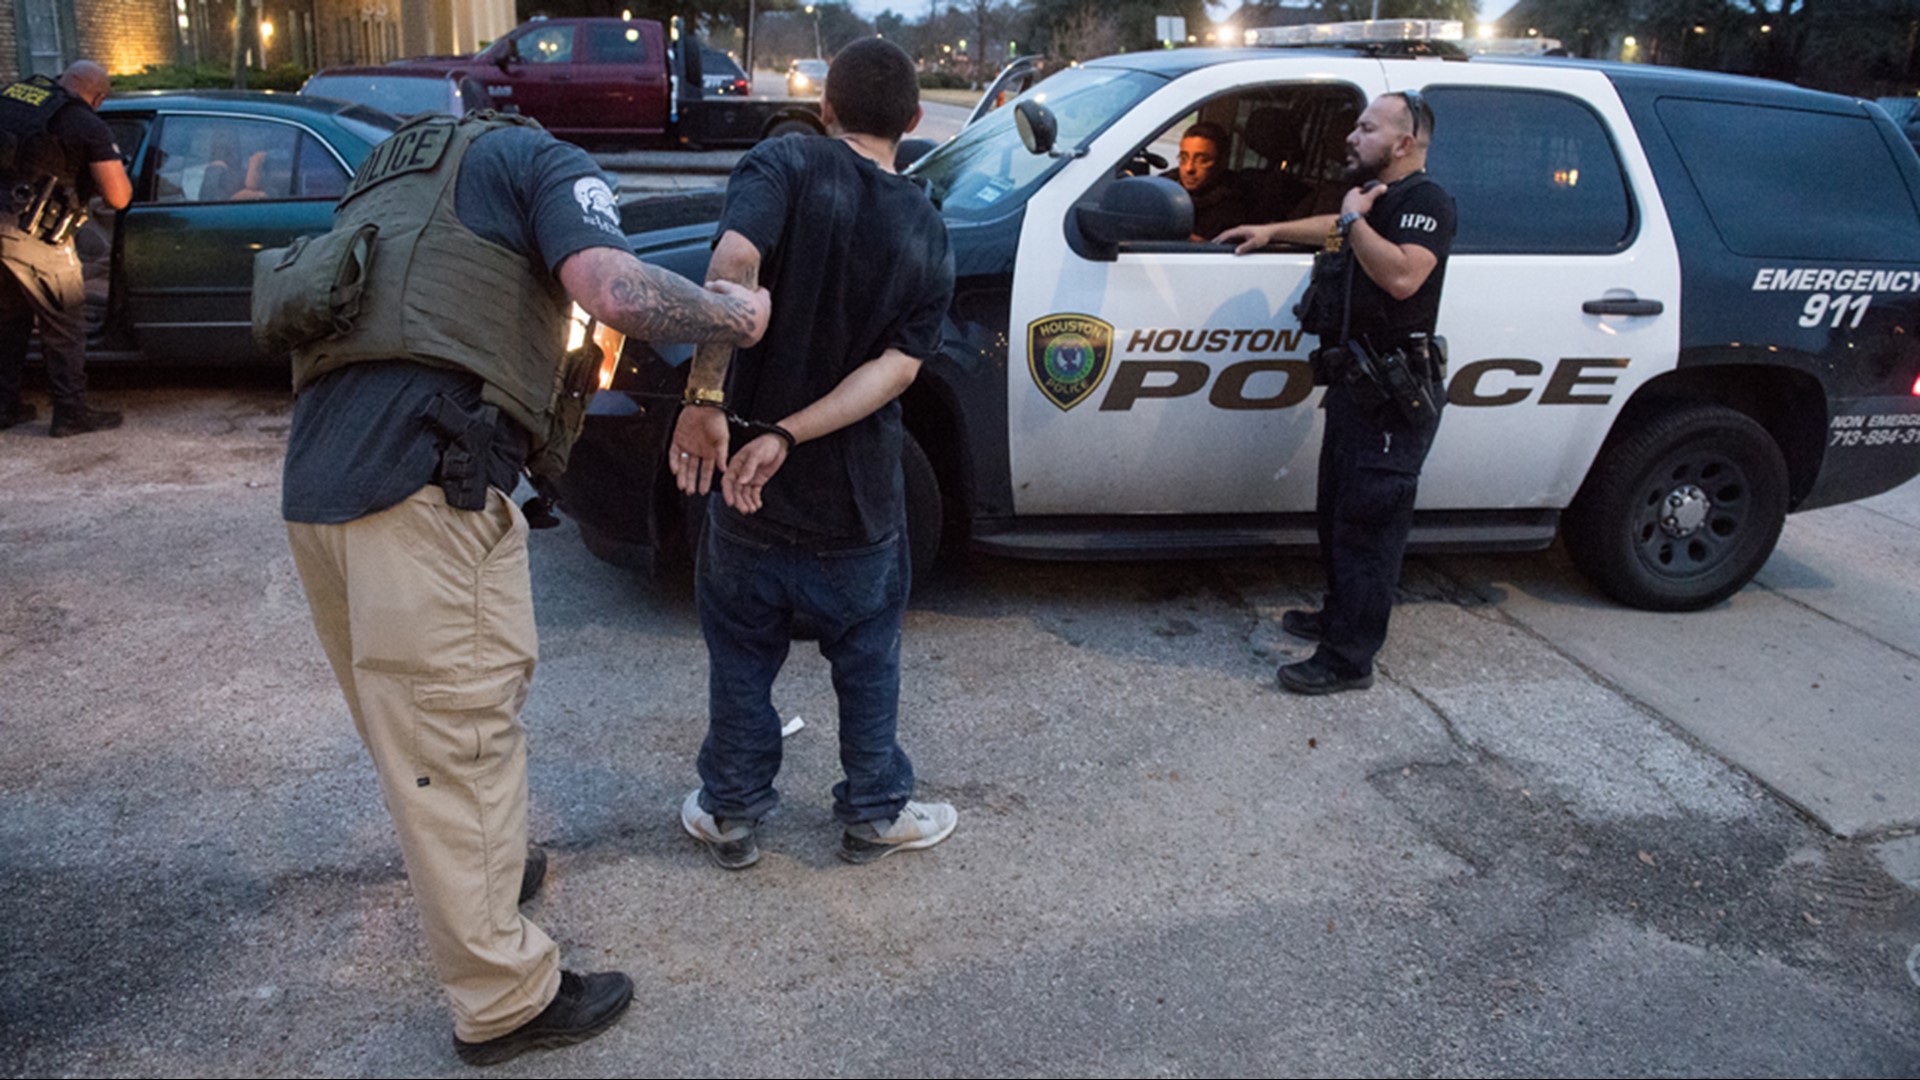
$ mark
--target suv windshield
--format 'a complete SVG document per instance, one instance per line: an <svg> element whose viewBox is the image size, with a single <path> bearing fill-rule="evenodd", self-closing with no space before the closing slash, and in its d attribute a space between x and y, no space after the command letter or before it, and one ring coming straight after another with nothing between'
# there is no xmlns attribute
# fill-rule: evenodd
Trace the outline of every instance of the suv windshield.
<svg viewBox="0 0 1920 1080"><path fill-rule="evenodd" d="M916 164L911 173L927 183L931 198L947 218L962 220L996 217L1020 205L1042 179L1064 158L1030 154L1020 140L1011 107L1001 107L983 117ZM1057 149L1072 149L1097 135L1145 97L1166 84L1162 76L1116 68L1073 68L1055 75L1020 96L1047 105L1058 121Z"/></svg>

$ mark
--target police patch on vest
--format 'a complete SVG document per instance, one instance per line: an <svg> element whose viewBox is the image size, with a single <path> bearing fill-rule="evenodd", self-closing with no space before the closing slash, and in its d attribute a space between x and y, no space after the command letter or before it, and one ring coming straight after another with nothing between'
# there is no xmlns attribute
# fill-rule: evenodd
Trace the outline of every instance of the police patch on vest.
<svg viewBox="0 0 1920 1080"><path fill-rule="evenodd" d="M1087 398L1103 381L1111 354L1114 329L1108 322L1086 315L1067 314L1044 317L1029 324L1028 354L1030 371L1039 390L1062 411L1068 410Z"/></svg>
<svg viewBox="0 0 1920 1080"><path fill-rule="evenodd" d="M343 201L396 176L434 169L443 157L453 134L454 122L444 117L430 121L407 125L375 147L356 174Z"/></svg>
<svg viewBox="0 0 1920 1080"><path fill-rule="evenodd" d="M43 105L51 95L51 90L23 82L18 82L10 85L2 92L6 98L21 101L32 106Z"/></svg>

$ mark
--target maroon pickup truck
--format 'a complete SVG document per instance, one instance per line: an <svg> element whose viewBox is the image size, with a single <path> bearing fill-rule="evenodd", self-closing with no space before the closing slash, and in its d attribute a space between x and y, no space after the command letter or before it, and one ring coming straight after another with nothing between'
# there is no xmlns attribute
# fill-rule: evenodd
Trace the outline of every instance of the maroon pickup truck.
<svg viewBox="0 0 1920 1080"><path fill-rule="evenodd" d="M690 34L676 33L670 41L663 25L654 20L605 18L538 18L521 25L471 57L424 57L396 61L393 66L459 73L482 84L499 107L514 106L558 136L575 141L604 141L696 147L747 146L768 137L823 132L818 101L703 95L699 70L700 43Z"/></svg>

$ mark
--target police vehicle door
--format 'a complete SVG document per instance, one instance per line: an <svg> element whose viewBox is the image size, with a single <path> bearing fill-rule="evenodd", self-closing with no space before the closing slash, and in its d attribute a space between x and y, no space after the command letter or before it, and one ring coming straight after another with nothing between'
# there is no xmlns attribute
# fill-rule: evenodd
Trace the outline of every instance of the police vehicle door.
<svg viewBox="0 0 1920 1080"><path fill-rule="evenodd" d="M1680 284L1677 250L1652 172L1612 83L1597 71L1468 63L1388 63L1390 90L1414 88L1436 113L1429 172L1455 199L1459 225L1447 270L1438 325L1450 352L1449 406L1421 481L1420 509L1561 509L1571 501L1621 408L1639 386L1675 364L1679 342ZM1511 541L1545 543L1554 529L1550 515Z"/></svg>
<svg viewBox="0 0 1920 1080"><path fill-rule="evenodd" d="M1377 62L1346 67L1361 80L1332 80L1294 60L1223 63L1189 73L1136 105L1030 200L1015 264L1008 387L1010 469L1016 514L1243 514L1313 509L1318 420L1306 357L1316 343L1301 332L1291 309L1304 289L1313 257L1308 251L1237 256L1228 247L1199 243L1123 245L1115 258L1075 248L1062 231L1077 204L1097 201L1101 189L1145 149L1173 150L1195 116L1244 126L1262 108L1283 110L1309 129L1309 102L1338 104L1336 131L1306 130L1293 160L1271 146L1272 159L1251 149L1244 130L1232 131L1234 179L1258 194L1282 186L1296 193L1339 181L1312 171L1325 169L1366 100L1383 89ZM1254 219L1272 220L1281 214L1263 206Z"/></svg>

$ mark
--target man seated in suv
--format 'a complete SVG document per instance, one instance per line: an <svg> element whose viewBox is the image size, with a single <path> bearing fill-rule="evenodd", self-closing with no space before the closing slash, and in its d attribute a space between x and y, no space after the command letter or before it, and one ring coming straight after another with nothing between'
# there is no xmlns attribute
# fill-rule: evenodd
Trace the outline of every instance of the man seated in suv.
<svg viewBox="0 0 1920 1080"><path fill-rule="evenodd" d="M1177 167L1164 174L1177 180L1187 192L1194 205L1192 240L1205 241L1247 220L1248 207L1231 173L1224 165L1231 137L1220 125L1203 120L1188 127L1181 137Z"/></svg>

